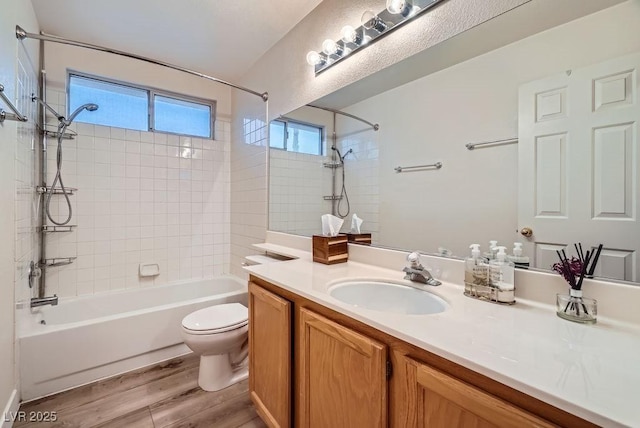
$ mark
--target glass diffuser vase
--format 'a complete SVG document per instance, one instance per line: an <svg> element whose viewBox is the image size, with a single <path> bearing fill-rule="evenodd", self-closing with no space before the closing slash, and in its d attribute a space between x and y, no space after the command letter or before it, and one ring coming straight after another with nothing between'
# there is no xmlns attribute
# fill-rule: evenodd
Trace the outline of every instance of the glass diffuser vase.
<svg viewBox="0 0 640 428"><path fill-rule="evenodd" d="M593 299L585 298L582 295L582 290L578 290L570 289L570 294L556 294L557 315L562 318L571 321L581 323L592 324L597 322L597 301Z"/></svg>

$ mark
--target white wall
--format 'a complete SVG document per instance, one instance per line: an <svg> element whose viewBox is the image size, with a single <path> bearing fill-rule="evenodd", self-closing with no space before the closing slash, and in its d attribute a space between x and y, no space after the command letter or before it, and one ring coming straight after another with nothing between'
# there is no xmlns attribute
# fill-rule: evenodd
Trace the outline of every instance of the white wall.
<svg viewBox="0 0 640 428"><path fill-rule="evenodd" d="M340 65L315 76L312 69L304 59L308 50L319 50L324 39L337 36L344 25L359 25L362 12L368 9L381 10L382 4L375 0L360 0L347 2L336 0L325 0L299 23L255 64L241 80L242 84L255 90L269 92L268 117L262 116L264 122L318 99L402 60L436 45L466 30L527 2L529 0L496 0L488 3L482 0L448 0L427 15L385 37ZM256 252L250 244L264 241L268 223L267 206L268 180L268 149L261 144L249 146L243 143L242 121L254 119L264 112L264 106L257 106L260 102L258 98L236 92L233 95L233 115L237 125L232 127L231 184L231 241L231 272L243 276L240 265L245 256Z"/></svg>
<svg viewBox="0 0 640 428"><path fill-rule="evenodd" d="M66 93L63 89L66 76L66 67L93 74L181 93L209 97L221 96L215 128L215 140L168 135L158 132L142 132L75 122L69 129L78 133L76 139L63 141L63 178L66 186L78 188L78 192L70 197L74 214L71 224L78 225L72 232L47 234L47 258L78 257L72 265L46 269L47 295L56 294L63 297L166 284L174 281L207 278L228 272L230 231L229 224L229 202L230 122L227 116L229 91L218 84L186 79L172 80L169 73L152 66L153 73L148 74L131 64L129 60L116 57L108 61L97 61L93 52L77 49L72 54L66 46L47 44L45 50L47 73L47 102L58 112L65 113ZM47 183L52 184L56 170L56 140L49 138ZM66 219L67 209L63 196L53 196L50 211L58 221ZM160 275L156 277L140 277L138 271L139 263L159 263ZM54 129L57 121L51 116L48 124Z"/></svg>
<svg viewBox="0 0 640 428"><path fill-rule="evenodd" d="M15 25L19 24L31 32L39 32L31 2L5 2L0 17L0 83L5 86L5 93L30 120L24 124L6 120L0 127L0 231L0 411L15 411L19 394L18 369L16 363L18 350L15 338L15 300L23 295L29 295L26 279L24 265L38 251L33 232L32 213L34 154L31 147L34 136L34 111L29 96L35 85L35 70L33 65L38 63L38 44L32 41L18 42L14 33ZM0 108L10 111L1 101ZM0 418L0 423L5 421L4 414Z"/></svg>
<svg viewBox="0 0 640 428"><path fill-rule="evenodd" d="M305 60L308 50L320 50L322 41L328 38L337 38L343 25L359 26L363 12L367 10L380 11L385 5L378 0L356 0L352 1L326 0L321 3L260 59L255 64L243 78L243 83L250 87L269 92L270 118L291 111L411 56L436 45L466 30L527 2L529 0L495 0L488 2L481 0L448 0L413 22L397 30L346 60L316 76Z"/></svg>
<svg viewBox="0 0 640 428"><path fill-rule="evenodd" d="M435 253L439 246L447 247L459 256L465 255L472 240L485 246L491 238L509 246L520 237L517 233L517 144L467 151L465 143L516 137L518 133L518 86L523 83L640 50L640 38L637 33L640 16L640 2L633 0L539 34L371 98L348 108L348 112L379 122L380 244L406 249L417 248ZM431 163L442 160L443 169L402 174L395 173L394 168L399 165L407 166ZM363 168L361 174L372 173Z"/></svg>

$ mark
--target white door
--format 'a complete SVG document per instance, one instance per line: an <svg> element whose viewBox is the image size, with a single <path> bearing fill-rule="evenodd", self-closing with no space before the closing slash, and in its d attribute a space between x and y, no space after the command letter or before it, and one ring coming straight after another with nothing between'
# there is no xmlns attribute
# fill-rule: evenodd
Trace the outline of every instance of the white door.
<svg viewBox="0 0 640 428"><path fill-rule="evenodd" d="M634 54L522 85L519 91L519 188L518 223L520 228L529 227L534 231L530 238L521 237L533 266L548 269L558 260L555 250L567 248L573 253L573 243L582 242L585 251L602 243L604 247L595 274L599 276L640 282L640 205L638 192L640 188L640 167L638 125L640 110L638 93L640 54Z"/></svg>

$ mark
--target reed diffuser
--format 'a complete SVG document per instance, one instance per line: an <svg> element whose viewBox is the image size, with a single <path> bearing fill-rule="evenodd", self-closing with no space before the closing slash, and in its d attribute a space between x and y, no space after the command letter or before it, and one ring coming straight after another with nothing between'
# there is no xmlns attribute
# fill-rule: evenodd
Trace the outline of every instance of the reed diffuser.
<svg viewBox="0 0 640 428"><path fill-rule="evenodd" d="M565 250L557 251L560 262L554 264L552 268L555 272L559 273L566 280L570 287L569 295L561 294L557 294L556 302L557 306L557 315L562 318L572 321L582 323L595 323L597 319L597 301L593 299L584 298L582 292L582 285L585 278L592 278L603 247L601 243L596 250L583 252L582 243L574 244L577 255L570 258L567 257Z"/></svg>

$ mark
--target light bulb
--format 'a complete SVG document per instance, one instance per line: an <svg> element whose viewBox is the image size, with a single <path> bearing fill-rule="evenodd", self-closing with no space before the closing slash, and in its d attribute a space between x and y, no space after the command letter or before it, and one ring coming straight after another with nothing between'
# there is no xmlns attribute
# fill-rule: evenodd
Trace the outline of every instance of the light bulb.
<svg viewBox="0 0 640 428"><path fill-rule="evenodd" d="M351 43L358 44L358 35L355 29L351 26L347 25L348 26L343 27L341 31L341 38L344 43Z"/></svg>
<svg viewBox="0 0 640 428"><path fill-rule="evenodd" d="M368 30L374 29L380 33L384 31L387 27L385 23L373 11L368 10L363 13L361 18L361 22L363 27Z"/></svg>
<svg viewBox="0 0 640 428"><path fill-rule="evenodd" d="M368 10L363 13L363 14L361 18L361 23L363 27L367 29L371 29L373 28L375 24L375 20L377 19L377 15L373 12L369 10Z"/></svg>
<svg viewBox="0 0 640 428"><path fill-rule="evenodd" d="M402 12L405 8L406 6L406 1L404 0L387 0L386 3L386 9L392 14L398 14Z"/></svg>
<svg viewBox="0 0 640 428"><path fill-rule="evenodd" d="M322 57L318 52L314 51L309 51L306 56L306 60L308 64L314 66L323 62L323 58Z"/></svg>
<svg viewBox="0 0 640 428"><path fill-rule="evenodd" d="M332 55L337 53L338 51L338 46L335 41L330 39L326 39L322 44L322 48L324 53L328 55Z"/></svg>

